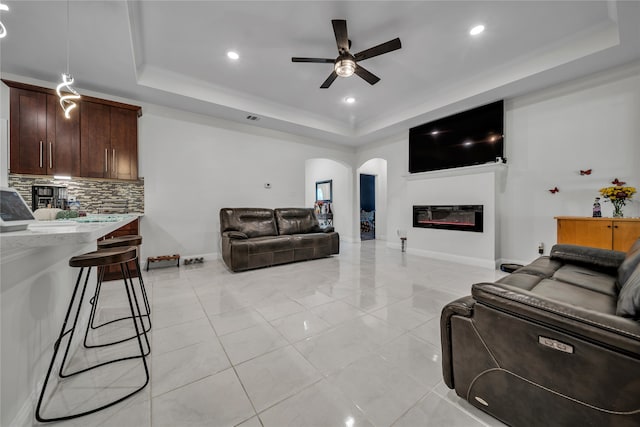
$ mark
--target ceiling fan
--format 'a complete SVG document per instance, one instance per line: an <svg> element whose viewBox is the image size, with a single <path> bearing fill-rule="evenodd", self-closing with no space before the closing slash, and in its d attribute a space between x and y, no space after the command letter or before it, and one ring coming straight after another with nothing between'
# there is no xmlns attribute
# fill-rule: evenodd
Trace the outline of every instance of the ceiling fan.
<svg viewBox="0 0 640 427"><path fill-rule="evenodd" d="M348 37L346 20L332 20L334 32L339 54L336 59L316 58L292 57L292 62L329 63L334 63L334 70L319 88L328 89L338 76L345 77L349 77L355 73L373 86L381 79L358 64L358 62L393 51L401 48L401 43L399 37L355 54L350 54L351 41Z"/></svg>

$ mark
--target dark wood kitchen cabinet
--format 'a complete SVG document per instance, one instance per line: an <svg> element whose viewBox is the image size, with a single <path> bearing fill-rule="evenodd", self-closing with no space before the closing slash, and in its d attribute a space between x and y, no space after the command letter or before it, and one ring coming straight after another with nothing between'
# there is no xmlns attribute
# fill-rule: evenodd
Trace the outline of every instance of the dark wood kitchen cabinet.
<svg viewBox="0 0 640 427"><path fill-rule="evenodd" d="M87 96L82 96L77 108L72 110L70 119L66 119L54 90L6 80L1 80L10 87L10 173L41 175L69 175L73 177L103 178L125 180L138 180L137 118L141 115L141 107Z"/></svg>
<svg viewBox="0 0 640 427"><path fill-rule="evenodd" d="M79 118L77 113L66 119L63 111L59 105L57 96L45 93L16 88L12 88L10 92L10 172L15 173L45 175L51 175L55 174L76 176L80 175L80 145Z"/></svg>
<svg viewBox="0 0 640 427"><path fill-rule="evenodd" d="M82 101L80 119L81 125L81 176L95 178L105 178L127 180L134 180L138 178L137 171L137 111L88 101Z"/></svg>

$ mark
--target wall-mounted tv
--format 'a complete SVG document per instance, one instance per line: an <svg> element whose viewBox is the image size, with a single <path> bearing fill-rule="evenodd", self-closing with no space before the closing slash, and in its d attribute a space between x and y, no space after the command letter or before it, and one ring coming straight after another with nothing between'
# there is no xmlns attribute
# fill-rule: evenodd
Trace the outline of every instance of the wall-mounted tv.
<svg viewBox="0 0 640 427"><path fill-rule="evenodd" d="M416 173L496 162L504 157L504 100L496 102L433 121L410 129L409 136L409 173Z"/></svg>

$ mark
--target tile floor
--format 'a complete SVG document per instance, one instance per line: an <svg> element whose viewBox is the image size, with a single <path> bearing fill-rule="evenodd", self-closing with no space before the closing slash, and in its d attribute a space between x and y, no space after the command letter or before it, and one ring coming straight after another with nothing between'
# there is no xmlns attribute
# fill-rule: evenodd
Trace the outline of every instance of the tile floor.
<svg viewBox="0 0 640 427"><path fill-rule="evenodd" d="M342 243L340 256L240 273L230 273L220 260L197 265L155 269L143 275L152 304L151 355L147 358L152 381L144 390L110 409L55 425L136 427L143 426L240 426L244 427L325 426L503 426L499 422L470 406L445 386L441 378L439 315L444 304L469 293L472 282L494 280L503 274L498 271L440 261L401 253L377 241L358 244ZM144 381L141 359L92 371L88 377L61 385L44 410L47 415L92 403L105 396L118 396ZM106 284L101 303L101 319L112 317L124 304L119 287ZM134 351L137 343L131 341L117 351ZM83 354L77 360L94 359L101 356ZM118 333L127 333L126 325Z"/></svg>

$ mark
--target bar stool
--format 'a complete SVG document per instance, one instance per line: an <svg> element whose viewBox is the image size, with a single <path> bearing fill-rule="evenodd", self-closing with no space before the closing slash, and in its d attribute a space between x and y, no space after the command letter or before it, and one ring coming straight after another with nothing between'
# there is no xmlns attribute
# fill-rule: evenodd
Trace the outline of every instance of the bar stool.
<svg viewBox="0 0 640 427"><path fill-rule="evenodd" d="M135 338L135 336L128 337L120 340L98 345L94 344L89 344L87 338L89 332L89 328L94 330L113 323L123 321L131 318L127 316L111 320L98 325L95 324L95 316L98 305L99 297L101 289L101 285L97 285L94 297L89 301L92 305L89 322L85 336L84 346L88 348L100 347L127 341ZM136 247L142 244L142 236L138 235L126 235L98 241L97 245L99 250L113 248L132 247ZM140 315L147 319L147 325L143 324L146 333L151 330L151 310L144 283L138 257L136 257L134 262L138 272L139 284L144 304L145 312ZM105 268L99 269L98 274L104 275Z"/></svg>
<svg viewBox="0 0 640 427"><path fill-rule="evenodd" d="M36 407L36 418L39 422L58 421L70 419L90 414L114 405L126 399L146 387L149 382L149 372L146 357L150 350L150 345L143 323L140 305L136 295L130 273L129 262L137 258L137 247L127 247L125 248L112 248L100 250L73 257L69 261L70 267L80 267L80 269L59 336L54 344L54 351ZM137 338L139 353L99 362L95 365L69 372L64 372L75 332L77 327L84 298L92 268L104 269L107 265L119 265L121 270L131 316L127 317L132 320L135 331L134 339ZM107 403L91 409L68 415L51 418L46 418L41 415L41 407L50 377L58 355L62 341L68 334L68 339L58 374L59 378L64 379L107 365L128 360L141 358L145 374L144 384L133 391ZM81 290L75 313L70 319L79 288ZM103 275L99 273L96 287L100 287ZM72 326L68 330L67 325L71 322ZM86 269L84 281L82 279Z"/></svg>

